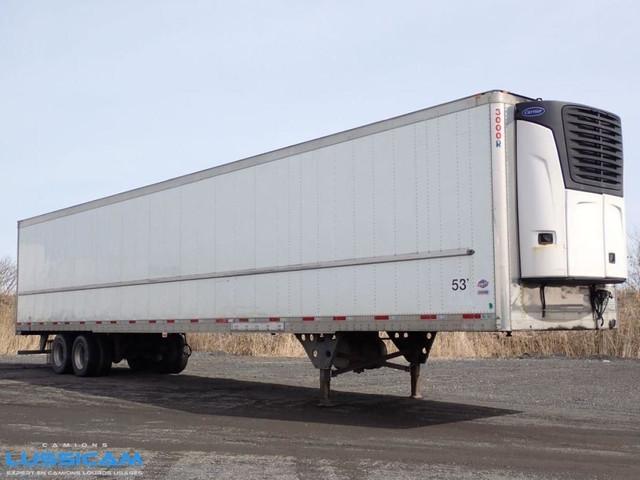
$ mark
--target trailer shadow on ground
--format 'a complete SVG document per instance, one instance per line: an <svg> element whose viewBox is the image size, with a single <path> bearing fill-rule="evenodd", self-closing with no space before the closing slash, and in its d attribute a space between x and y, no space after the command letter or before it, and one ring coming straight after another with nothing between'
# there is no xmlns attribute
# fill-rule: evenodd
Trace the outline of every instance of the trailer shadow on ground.
<svg viewBox="0 0 640 480"><path fill-rule="evenodd" d="M34 387L52 388L84 396L89 400L99 402L102 408L112 402L115 409L123 401L200 415L224 416L339 425L394 429L406 429L431 426L522 413L518 411L466 404L445 402L388 395L342 391L334 391L334 406L327 408L318 407L318 391L313 388L261 382L184 374L170 376L148 373L137 373L125 368L114 368L109 376L94 378L79 378L72 375L56 375L44 364L0 364L0 379L22 382Z"/></svg>

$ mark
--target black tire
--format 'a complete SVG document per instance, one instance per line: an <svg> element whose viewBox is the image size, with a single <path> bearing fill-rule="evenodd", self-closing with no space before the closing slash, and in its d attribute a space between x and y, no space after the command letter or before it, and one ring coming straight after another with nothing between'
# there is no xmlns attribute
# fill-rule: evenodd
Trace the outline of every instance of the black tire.
<svg viewBox="0 0 640 480"><path fill-rule="evenodd" d="M186 368L188 361L191 354L191 347L187 344L185 336L181 334L173 334L169 336L173 340L176 353L168 373L177 374L181 372Z"/></svg>
<svg viewBox="0 0 640 480"><path fill-rule="evenodd" d="M52 344L51 349L52 368L55 373L60 374L66 374L72 372L71 357L73 338L68 334L57 334Z"/></svg>
<svg viewBox="0 0 640 480"><path fill-rule="evenodd" d="M190 354L191 353L188 354L183 352L179 356L169 373L175 374L179 374L180 373L186 368Z"/></svg>
<svg viewBox="0 0 640 480"><path fill-rule="evenodd" d="M163 349L164 351L162 359L155 367L155 369L158 373L171 374L176 374L181 372L186 368L191 351L190 348L187 344L184 335L180 334L170 334L164 341Z"/></svg>
<svg viewBox="0 0 640 480"><path fill-rule="evenodd" d="M97 339L92 333L78 335L73 344L71 359L73 370L76 376L83 377L93 376L97 373L100 362L100 351Z"/></svg>
<svg viewBox="0 0 640 480"><path fill-rule="evenodd" d="M109 374L112 366L113 360L113 348L112 343L110 339L107 335L98 335L97 338L99 353L99 358L98 367L96 372L96 376L105 376Z"/></svg>

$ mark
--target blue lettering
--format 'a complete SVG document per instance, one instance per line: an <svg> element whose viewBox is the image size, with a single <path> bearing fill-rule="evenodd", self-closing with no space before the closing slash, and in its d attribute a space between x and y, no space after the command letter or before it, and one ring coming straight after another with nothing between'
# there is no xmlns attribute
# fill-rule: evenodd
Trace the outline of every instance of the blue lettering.
<svg viewBox="0 0 640 480"><path fill-rule="evenodd" d="M496 140L496 147L499 148L501 147L501 140Z"/></svg>
<svg viewBox="0 0 640 480"><path fill-rule="evenodd" d="M39 455L34 453L33 458L30 462L25 452L21 452L21 460L23 465L31 467L32 466L36 466L38 463L39 459Z"/></svg>
<svg viewBox="0 0 640 480"><path fill-rule="evenodd" d="M74 466L75 464L75 457L74 453L70 452L64 452L58 454L58 465L61 466Z"/></svg>
<svg viewBox="0 0 640 480"><path fill-rule="evenodd" d="M80 464L88 466L96 466L98 463L95 461L89 460L89 458L94 458L97 456L97 452L90 452L83 455Z"/></svg>
<svg viewBox="0 0 640 480"><path fill-rule="evenodd" d="M137 452L134 453L132 457L127 453L126 452L122 454L119 465L122 466L128 465L129 466L137 465L142 466L144 465L142 459L141 455Z"/></svg>
<svg viewBox="0 0 640 480"><path fill-rule="evenodd" d="M96 451L84 453L78 452L62 452L58 453L50 452L44 452L34 453L30 457L28 453L23 451L19 453L19 459L16 454L8 453L5 454L5 465L8 467L26 467L43 466L47 467L58 466L68 467L73 466L105 467L130 466L143 466L144 464L142 457L138 452L131 453L125 452L118 459L112 452L107 452L101 456Z"/></svg>
<svg viewBox="0 0 640 480"><path fill-rule="evenodd" d="M101 466L117 466L121 465L119 463L111 453L106 453L103 458L99 463L98 465Z"/></svg>
<svg viewBox="0 0 640 480"><path fill-rule="evenodd" d="M56 456L54 453L48 452L44 452L46 453L41 453L39 456L40 461L40 465L45 466L55 466L56 464Z"/></svg>

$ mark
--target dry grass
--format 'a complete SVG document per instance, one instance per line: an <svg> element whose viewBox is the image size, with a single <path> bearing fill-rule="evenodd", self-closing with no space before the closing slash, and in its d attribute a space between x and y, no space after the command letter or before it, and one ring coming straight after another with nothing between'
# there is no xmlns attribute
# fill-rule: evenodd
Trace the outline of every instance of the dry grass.
<svg viewBox="0 0 640 480"><path fill-rule="evenodd" d="M271 335L263 333L259 334L242 333L226 334L188 334L188 344L196 351L220 351L237 355L262 356L274 356L297 357L306 355L303 349L296 338L291 334L287 334Z"/></svg>
<svg viewBox="0 0 640 480"><path fill-rule="evenodd" d="M25 349L33 349L38 348L39 337L35 336L15 336L14 331L15 305L15 297L12 295L4 295L0 294L0 354L16 354L18 350Z"/></svg>
<svg viewBox="0 0 640 480"><path fill-rule="evenodd" d="M511 338L503 334L489 333L440 333L437 337L432 352L432 357L449 358L498 357L518 356L527 354L534 355L561 355L580 357L596 355L613 356L628 358L640 358L640 291L625 290L618 293L620 329L613 331L514 333ZM292 335L242 334L193 334L188 336L189 344L197 351L221 351L238 355L269 356L305 356L304 351ZM13 354L19 349L37 348L37 337L16 337L13 333L14 297L2 296L0 300L0 354Z"/></svg>

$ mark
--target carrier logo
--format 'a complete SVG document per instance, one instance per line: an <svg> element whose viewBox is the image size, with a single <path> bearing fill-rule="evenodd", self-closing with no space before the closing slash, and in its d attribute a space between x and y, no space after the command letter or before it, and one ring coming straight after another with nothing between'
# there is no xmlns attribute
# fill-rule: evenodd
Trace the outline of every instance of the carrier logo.
<svg viewBox="0 0 640 480"><path fill-rule="evenodd" d="M484 289L488 287L489 286L489 282L487 280L483 279L479 281L477 285L478 287L479 288Z"/></svg>
<svg viewBox="0 0 640 480"><path fill-rule="evenodd" d="M522 110L521 114L526 117L535 117L543 115L546 111L543 107L529 107Z"/></svg>

